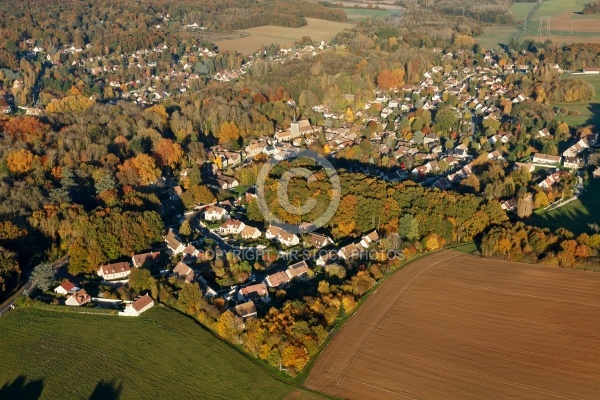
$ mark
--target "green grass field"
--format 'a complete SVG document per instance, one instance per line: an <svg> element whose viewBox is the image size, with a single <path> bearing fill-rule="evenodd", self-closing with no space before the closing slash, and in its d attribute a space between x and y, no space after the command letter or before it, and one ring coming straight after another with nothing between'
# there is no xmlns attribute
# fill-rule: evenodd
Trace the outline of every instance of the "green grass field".
<svg viewBox="0 0 600 400"><path fill-rule="evenodd" d="M499 48L499 44L508 44L510 40L515 34L517 30L517 26L493 26L487 28L484 34L478 37L477 36L477 41L484 49ZM535 3L515 3L510 7L510 11L513 15L516 22L522 21L525 17L533 8Z"/></svg>
<svg viewBox="0 0 600 400"><path fill-rule="evenodd" d="M304 392L276 379L264 369L212 335L192 320L174 311L157 306L137 318L55 313L32 309L18 309L0 317L0 330L2 337L0 344L0 399L125 399L281 399L294 392L294 398L303 398Z"/></svg>
<svg viewBox="0 0 600 400"><path fill-rule="evenodd" d="M600 75L573 75L568 77L570 78L582 79L592 84L595 88L595 97L589 102L567 103L555 103L554 106L568 109L571 112L578 112L579 115L560 117L571 126L577 127L583 125L592 124L600 126Z"/></svg>
<svg viewBox="0 0 600 400"><path fill-rule="evenodd" d="M369 19L374 18L383 18L400 13L396 11L376 9L358 8L344 8L343 10L346 14L349 21L356 21Z"/></svg>
<svg viewBox="0 0 600 400"><path fill-rule="evenodd" d="M534 7L535 3L514 3L510 8L510 12L513 14L515 21L523 21L524 19Z"/></svg>
<svg viewBox="0 0 600 400"><path fill-rule="evenodd" d="M553 232L561 226L576 234L590 231L587 224L593 222L600 223L600 181L596 180L592 180L586 187L586 192L580 199L575 200L561 208L540 214L533 214L526 222L531 225L550 228Z"/></svg>

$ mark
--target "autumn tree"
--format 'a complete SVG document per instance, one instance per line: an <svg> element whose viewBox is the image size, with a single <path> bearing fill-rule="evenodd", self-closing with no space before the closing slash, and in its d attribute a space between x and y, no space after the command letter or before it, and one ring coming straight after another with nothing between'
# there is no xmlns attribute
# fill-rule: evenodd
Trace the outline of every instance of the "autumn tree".
<svg viewBox="0 0 600 400"><path fill-rule="evenodd" d="M226 144L235 141L240 137L240 133L238 128L234 122L230 122L224 121L220 126L219 132L218 136L220 144Z"/></svg>
<svg viewBox="0 0 600 400"><path fill-rule="evenodd" d="M155 155L158 165L162 167L169 167L173 169L179 162L184 153L180 145L171 140L172 139L163 138L158 141L156 146Z"/></svg>
<svg viewBox="0 0 600 400"><path fill-rule="evenodd" d="M26 149L19 149L8 154L6 162L8 168L11 173L16 174L23 174L28 172L31 170L34 157L30 151Z"/></svg>
<svg viewBox="0 0 600 400"><path fill-rule="evenodd" d="M147 186L157 181L161 174L160 170L156 166L153 158L145 154L140 154L135 157L126 160L123 164L118 167L119 171L117 175L122 184L138 185L143 186Z"/></svg>
<svg viewBox="0 0 600 400"><path fill-rule="evenodd" d="M404 76L405 72L401 69L387 70L387 69L380 72L377 78L377 83L380 88L384 90L398 89L404 85Z"/></svg>

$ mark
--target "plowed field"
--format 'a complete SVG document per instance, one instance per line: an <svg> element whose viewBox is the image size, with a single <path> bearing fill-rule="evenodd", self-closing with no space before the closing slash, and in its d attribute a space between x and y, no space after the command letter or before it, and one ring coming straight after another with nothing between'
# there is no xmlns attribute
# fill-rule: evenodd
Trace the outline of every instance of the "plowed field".
<svg viewBox="0 0 600 400"><path fill-rule="evenodd" d="M447 251L421 259L398 272L373 294L330 343L317 360L305 383L309 387L343 398L360 399L406 398L415 399L600 399L600 273L576 271L483 259Z"/></svg>

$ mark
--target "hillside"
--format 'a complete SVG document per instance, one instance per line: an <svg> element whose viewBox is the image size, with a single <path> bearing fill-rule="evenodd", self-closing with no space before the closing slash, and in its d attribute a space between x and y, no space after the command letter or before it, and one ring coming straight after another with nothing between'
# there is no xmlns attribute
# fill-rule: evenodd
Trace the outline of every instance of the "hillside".
<svg viewBox="0 0 600 400"><path fill-rule="evenodd" d="M131 318L55 313L27 309L11 312L0 319L0 330L4 339L0 342L0 357L3 361L0 370L0 399L21 399L38 398L42 399L111 398L133 399L224 398L248 399L267 398L284 398L294 388L278 381L262 369L220 341L189 319L172 311L155 307L139 318Z"/></svg>

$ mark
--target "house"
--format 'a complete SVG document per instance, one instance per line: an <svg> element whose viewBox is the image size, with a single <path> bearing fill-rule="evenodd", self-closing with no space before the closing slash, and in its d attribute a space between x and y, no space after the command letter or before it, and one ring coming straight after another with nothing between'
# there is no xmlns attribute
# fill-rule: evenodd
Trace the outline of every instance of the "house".
<svg viewBox="0 0 600 400"><path fill-rule="evenodd" d="M293 246L299 244L300 241L298 236L294 234L288 232L274 225L270 225L265 234L267 239L274 239L278 241L282 244L286 246Z"/></svg>
<svg viewBox="0 0 600 400"><path fill-rule="evenodd" d="M501 204L502 209L506 211L512 211L517 208L517 199L515 198L511 198L511 199L504 201Z"/></svg>
<svg viewBox="0 0 600 400"><path fill-rule="evenodd" d="M579 169L580 161L581 161L579 158L575 157L565 157L563 161L563 166L572 170L576 170Z"/></svg>
<svg viewBox="0 0 600 400"><path fill-rule="evenodd" d="M234 307L235 314L241 318L246 319L250 318L255 317L257 316L257 312L255 304L251 300L246 302L238 305Z"/></svg>
<svg viewBox="0 0 600 400"><path fill-rule="evenodd" d="M285 271L281 271L267 276L264 281L265 284L270 287L278 287L285 284L289 282L291 278L288 275Z"/></svg>
<svg viewBox="0 0 600 400"><path fill-rule="evenodd" d="M358 257L362 254L363 250L362 246L356 243L353 243L343 247L338 251L337 255L339 259L345 260Z"/></svg>
<svg viewBox="0 0 600 400"><path fill-rule="evenodd" d="M160 260L160 252L148 252L150 253L145 253L132 256L132 263L134 267L139 268L153 264Z"/></svg>
<svg viewBox="0 0 600 400"><path fill-rule="evenodd" d="M262 283L251 285L241 288L238 293L238 300L241 301L248 300L254 298L260 298L268 300L268 291L267 287L264 283Z"/></svg>
<svg viewBox="0 0 600 400"><path fill-rule="evenodd" d="M168 249L174 254L179 254L183 252L185 248L185 246L178 239L175 235L172 229L169 229L169 231L167 235L166 235L164 239L167 244Z"/></svg>
<svg viewBox="0 0 600 400"><path fill-rule="evenodd" d="M228 212L223 208L215 206L210 206L205 209L204 214L204 219L208 221L218 221L229 218Z"/></svg>
<svg viewBox="0 0 600 400"><path fill-rule="evenodd" d="M154 306L154 300L147 294L138 298L133 302L126 306L125 310L123 312L119 312L119 316L134 316L136 317Z"/></svg>
<svg viewBox="0 0 600 400"><path fill-rule="evenodd" d="M81 306L91 301L91 296L83 289L81 289L69 296L65 302L66 305L73 306Z"/></svg>
<svg viewBox="0 0 600 400"><path fill-rule="evenodd" d="M560 164L562 157L557 155L550 155L541 153L537 153L533 156L532 160L534 164L537 164L545 166L556 166Z"/></svg>
<svg viewBox="0 0 600 400"><path fill-rule="evenodd" d="M583 68L582 72L584 73L582 74L600 74L600 68Z"/></svg>
<svg viewBox="0 0 600 400"><path fill-rule="evenodd" d="M238 186L240 182L236 178L220 174L215 177L209 181L208 185L216 188L226 190L234 188Z"/></svg>
<svg viewBox="0 0 600 400"><path fill-rule="evenodd" d="M131 269L129 262L119 262L116 263L100 266L96 274L101 277L105 280L113 280L118 279L125 278L130 275Z"/></svg>
<svg viewBox="0 0 600 400"><path fill-rule="evenodd" d="M230 218L226 221L217 229L219 233L224 235L235 234L235 235L239 234L243 231L246 226L243 222Z"/></svg>
<svg viewBox="0 0 600 400"><path fill-rule="evenodd" d="M290 280L307 274L309 270L307 263L303 260L303 261L298 262L289 266L286 270L285 272L289 278Z"/></svg>
<svg viewBox="0 0 600 400"><path fill-rule="evenodd" d="M189 266L184 263L180 261L173 270L173 271L172 275L177 277L177 278L185 280L186 283L189 283L193 281L194 277L194 272Z"/></svg>
<svg viewBox="0 0 600 400"><path fill-rule="evenodd" d="M578 142L571 146L566 150L561 154L565 157L576 157L579 153L585 149L589 148L589 144L587 140L584 138L585 139L580 139Z"/></svg>
<svg viewBox="0 0 600 400"><path fill-rule="evenodd" d="M305 236L304 243L312 247L319 248L321 248L334 243L333 242L332 239L327 236L325 236L313 233L309 233L309 234Z"/></svg>
<svg viewBox="0 0 600 400"><path fill-rule="evenodd" d="M73 283L68 280L66 280L63 282L58 286L54 289L54 292L59 294L66 295L70 293L77 292L80 288L76 287Z"/></svg>
<svg viewBox="0 0 600 400"><path fill-rule="evenodd" d="M515 171L517 169L523 168L530 172L533 172L535 169L535 167L533 163L527 163L515 162L514 167Z"/></svg>
<svg viewBox="0 0 600 400"><path fill-rule="evenodd" d="M540 187L547 189L553 186L553 185L561 180L562 173L560 172L555 172L549 176L537 185Z"/></svg>
<svg viewBox="0 0 600 400"><path fill-rule="evenodd" d="M454 156L457 158L463 159L469 157L468 152L468 148L465 144L461 144L454 149Z"/></svg>
<svg viewBox="0 0 600 400"><path fill-rule="evenodd" d="M255 239L259 238L262 234L260 230L254 227L249 226L245 226L242 230L240 234L243 239L248 240Z"/></svg>
<svg viewBox="0 0 600 400"><path fill-rule="evenodd" d="M365 248L368 248L371 243L373 242L377 242L379 239L378 233L375 229L374 231L367 235L362 237L362 240L360 241L360 245Z"/></svg>

